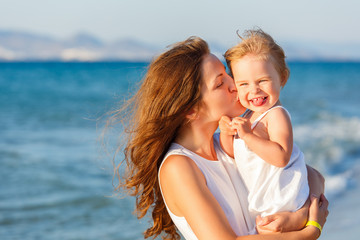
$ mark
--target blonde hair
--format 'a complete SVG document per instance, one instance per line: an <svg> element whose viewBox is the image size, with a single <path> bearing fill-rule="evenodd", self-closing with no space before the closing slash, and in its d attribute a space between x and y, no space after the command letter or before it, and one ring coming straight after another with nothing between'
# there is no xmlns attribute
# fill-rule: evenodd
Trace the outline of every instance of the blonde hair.
<svg viewBox="0 0 360 240"><path fill-rule="evenodd" d="M266 60L270 59L281 78L281 86L283 87L286 83L290 75L290 71L286 64L285 59L285 54L283 50L274 40L271 36L260 29L256 29L252 30L246 30L243 35L243 37L238 34L242 41L240 43L226 51L224 55L227 64L232 75L231 62L238 60L247 55L251 54Z"/></svg>
<svg viewBox="0 0 360 240"><path fill-rule="evenodd" d="M186 123L186 114L195 107L199 106L201 98L200 86L202 82L201 65L204 56L209 53L209 48L205 41L197 37L192 37L176 44L152 61L138 91L123 107L114 113L109 121L116 122L126 119L126 126L127 142L124 151L124 159L127 167L123 176L120 172L121 163L115 167L115 176L118 181L114 189L119 192L123 189L130 190L129 194L136 197L136 211L139 219L143 217L151 210L153 225L143 233L145 238L151 237L155 238L165 231L164 239L181 239L166 209L161 193L158 180L158 171L163 158L177 135L179 128Z"/></svg>

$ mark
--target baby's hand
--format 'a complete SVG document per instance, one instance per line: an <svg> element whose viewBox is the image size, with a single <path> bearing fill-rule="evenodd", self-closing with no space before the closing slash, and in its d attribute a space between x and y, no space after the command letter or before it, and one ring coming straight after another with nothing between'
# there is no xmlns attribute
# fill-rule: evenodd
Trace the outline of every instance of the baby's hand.
<svg viewBox="0 0 360 240"><path fill-rule="evenodd" d="M222 116L219 122L219 128L221 132L222 133L226 135L230 135L232 136L237 134L236 130L231 127L231 119L227 116Z"/></svg>
<svg viewBox="0 0 360 240"><path fill-rule="evenodd" d="M260 217L260 215L256 217L256 228L259 234L267 234L277 232L282 232L282 228L284 223L285 218L281 218L283 217L280 215L278 215L274 214L276 215L271 215L267 217L263 218Z"/></svg>
<svg viewBox="0 0 360 240"><path fill-rule="evenodd" d="M251 128L251 124L249 120L249 119L244 118L240 117L237 117L232 120L231 125L233 128L237 130L237 135L238 133L239 138L242 138L247 134L252 132Z"/></svg>

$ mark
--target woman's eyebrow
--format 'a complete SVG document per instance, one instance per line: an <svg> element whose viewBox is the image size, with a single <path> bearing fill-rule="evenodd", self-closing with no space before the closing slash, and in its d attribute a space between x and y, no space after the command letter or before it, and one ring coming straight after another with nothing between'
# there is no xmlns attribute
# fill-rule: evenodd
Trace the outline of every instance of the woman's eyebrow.
<svg viewBox="0 0 360 240"><path fill-rule="evenodd" d="M217 80L218 78L223 76L223 73L220 73L213 79L211 84L214 86L215 86L219 83L217 83L218 81Z"/></svg>
<svg viewBox="0 0 360 240"><path fill-rule="evenodd" d="M213 83L214 85L218 84L216 82L218 78L223 76L225 74L222 73L220 73L214 78Z"/></svg>
<svg viewBox="0 0 360 240"><path fill-rule="evenodd" d="M216 77L217 78L223 76L223 73L219 73Z"/></svg>

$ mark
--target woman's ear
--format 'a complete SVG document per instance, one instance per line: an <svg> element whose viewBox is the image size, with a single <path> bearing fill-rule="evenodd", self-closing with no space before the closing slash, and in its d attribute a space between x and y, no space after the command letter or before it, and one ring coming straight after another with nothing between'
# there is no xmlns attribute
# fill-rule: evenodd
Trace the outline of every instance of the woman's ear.
<svg viewBox="0 0 360 240"><path fill-rule="evenodd" d="M193 107L186 115L186 117L189 121L194 120L197 118L197 112Z"/></svg>

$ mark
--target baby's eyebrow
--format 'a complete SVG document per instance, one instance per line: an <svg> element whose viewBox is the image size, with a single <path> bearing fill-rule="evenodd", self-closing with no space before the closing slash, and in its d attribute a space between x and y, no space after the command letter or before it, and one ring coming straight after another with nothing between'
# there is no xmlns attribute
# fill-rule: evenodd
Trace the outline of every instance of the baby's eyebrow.
<svg viewBox="0 0 360 240"><path fill-rule="evenodd" d="M271 79L271 76L269 75L264 75L258 78L258 80L260 80L264 78L267 78Z"/></svg>
<svg viewBox="0 0 360 240"><path fill-rule="evenodd" d="M244 79L236 80L234 79L235 82L246 82L248 80Z"/></svg>

